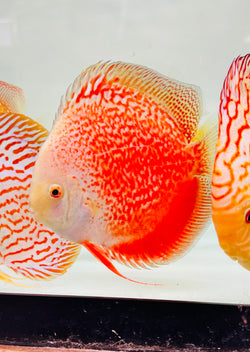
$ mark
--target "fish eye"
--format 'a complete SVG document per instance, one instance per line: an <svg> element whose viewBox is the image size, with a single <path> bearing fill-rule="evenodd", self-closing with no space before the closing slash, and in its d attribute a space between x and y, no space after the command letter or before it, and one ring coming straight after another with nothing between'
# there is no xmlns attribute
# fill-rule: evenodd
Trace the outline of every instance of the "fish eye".
<svg viewBox="0 0 250 352"><path fill-rule="evenodd" d="M51 198L59 198L63 195L63 191L61 186L57 184L52 184L51 186L50 184L49 190L49 194Z"/></svg>
<svg viewBox="0 0 250 352"><path fill-rule="evenodd" d="M246 223L250 223L250 209L248 209L245 213L245 221Z"/></svg>

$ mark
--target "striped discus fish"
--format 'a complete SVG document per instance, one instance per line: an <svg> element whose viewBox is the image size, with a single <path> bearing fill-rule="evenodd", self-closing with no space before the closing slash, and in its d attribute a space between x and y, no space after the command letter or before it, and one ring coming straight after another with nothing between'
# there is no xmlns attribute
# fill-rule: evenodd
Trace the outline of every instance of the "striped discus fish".
<svg viewBox="0 0 250 352"><path fill-rule="evenodd" d="M10 110L18 111L23 104L23 98L22 91L18 88L15 89L4 82L0 83L0 105L3 100L5 102L0 106L4 107L0 113L0 263L5 265L26 278L41 280L46 279L51 279L63 274L75 261L80 251L80 246L63 239L36 221L29 209L29 194L33 168L40 148L48 135L47 130L31 119L23 115L7 111ZM10 283L18 285L9 274L0 271L0 279Z"/></svg>
<svg viewBox="0 0 250 352"><path fill-rule="evenodd" d="M212 183L212 218L217 232L220 245L228 256L237 261L246 269L250 270L250 54L235 59L232 64L225 79L220 99L219 120L219 131Z"/></svg>

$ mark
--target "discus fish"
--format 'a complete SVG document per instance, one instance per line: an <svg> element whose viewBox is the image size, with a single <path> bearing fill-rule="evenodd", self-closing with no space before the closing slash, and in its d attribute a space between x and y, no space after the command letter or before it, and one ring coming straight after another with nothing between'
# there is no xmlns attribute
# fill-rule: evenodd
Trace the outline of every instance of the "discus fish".
<svg viewBox="0 0 250 352"><path fill-rule="evenodd" d="M30 198L30 204L36 219L66 239L82 244L97 258L113 272L123 277L111 262L112 259L137 267L146 267L166 263L181 256L195 241L209 219L211 208L210 189L213 148L216 136L213 130L197 129L201 113L201 95L198 87L173 80L142 66L118 62L103 62L92 66L78 76L62 100L51 133L41 149L34 169ZM202 137L197 141L197 135Z"/></svg>
<svg viewBox="0 0 250 352"><path fill-rule="evenodd" d="M40 280L45 279L52 279L66 272L69 267L74 263L79 253L81 247L61 238L35 220L30 210L28 201L33 168L40 148L48 135L47 130L31 119L23 115L9 112L0 112L0 264L4 264L15 272L27 278ZM10 105L7 98L13 96L5 91L5 106L10 106L11 109L16 105L18 111L20 94L17 94ZM10 283L22 286L14 281L16 278L9 275L0 270L0 279ZM0 94L4 92L4 88L9 89L9 85L0 83Z"/></svg>
<svg viewBox="0 0 250 352"><path fill-rule="evenodd" d="M250 160L250 113L249 109L250 103L250 54L245 56L236 58L232 63L224 82L223 88L221 92L219 114L219 131L212 182L212 217L218 237L220 245L227 255L250 271Z"/></svg>

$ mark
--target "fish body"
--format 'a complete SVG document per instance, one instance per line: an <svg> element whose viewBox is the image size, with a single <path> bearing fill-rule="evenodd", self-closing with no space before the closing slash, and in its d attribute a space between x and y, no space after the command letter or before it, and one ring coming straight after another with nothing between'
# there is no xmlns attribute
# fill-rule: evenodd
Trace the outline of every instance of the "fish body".
<svg viewBox="0 0 250 352"><path fill-rule="evenodd" d="M76 259L80 251L80 246L63 239L35 220L29 206L29 196L31 180L34 166L40 148L48 135L48 131L36 122L22 114L9 112L7 108L5 111L0 112L0 263L6 266L26 278L41 280L54 278L66 272ZM9 86L6 84L0 84L0 92L4 92L4 89L8 89L5 93L5 106L8 105L8 96L12 101L11 110L14 105L18 108L18 104L9 92ZM0 270L0 279L18 285L14 278ZM20 97L16 95L18 101Z"/></svg>
<svg viewBox="0 0 250 352"><path fill-rule="evenodd" d="M180 256L193 244L201 230L207 223L210 213L210 179L212 156L213 133L200 129L201 138L197 139L199 121L201 113L201 98L199 88L170 79L142 66L118 62L112 63L107 62L94 65L82 73L69 88L60 105L51 133L41 149L35 166L31 189L30 204L37 219L63 237L83 245L114 272L116 270L108 259L114 259L129 265L142 267L166 263Z"/></svg>
<svg viewBox="0 0 250 352"><path fill-rule="evenodd" d="M227 255L250 271L250 160L250 114L249 110L250 102L250 54L245 56L236 58L232 64L225 79L220 98L219 119L219 130L212 182L212 217L218 237L220 245Z"/></svg>

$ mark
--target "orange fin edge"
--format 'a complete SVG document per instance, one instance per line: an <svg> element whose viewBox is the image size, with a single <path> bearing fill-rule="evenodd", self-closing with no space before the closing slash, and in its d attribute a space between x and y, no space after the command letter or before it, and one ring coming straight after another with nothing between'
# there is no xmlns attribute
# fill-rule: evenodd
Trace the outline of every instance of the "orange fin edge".
<svg viewBox="0 0 250 352"><path fill-rule="evenodd" d="M0 271L0 280L1 280L7 283L17 286L27 288L37 289L37 287L34 287L20 284L12 280L22 280L22 278L13 277L5 273L1 270Z"/></svg>
<svg viewBox="0 0 250 352"><path fill-rule="evenodd" d="M147 283L142 282L131 279L121 274L107 257L105 254L105 253L101 246L99 246L87 241L86 240L83 244L84 247L96 258L100 261L111 271L115 274L122 278L134 283L146 285L157 286L163 286L163 284Z"/></svg>

